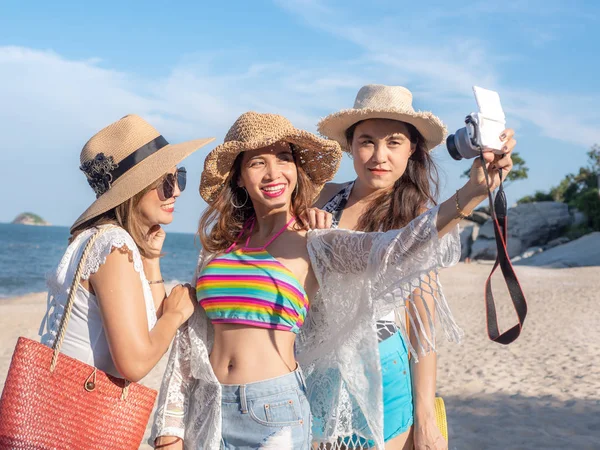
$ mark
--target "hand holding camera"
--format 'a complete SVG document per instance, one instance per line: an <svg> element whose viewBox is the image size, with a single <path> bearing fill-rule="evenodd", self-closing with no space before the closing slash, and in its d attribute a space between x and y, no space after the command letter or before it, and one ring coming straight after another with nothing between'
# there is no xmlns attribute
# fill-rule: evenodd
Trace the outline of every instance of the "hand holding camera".
<svg viewBox="0 0 600 450"><path fill-rule="evenodd" d="M482 154L484 163L488 173L489 185L489 190L492 191L498 188L500 184L507 176L513 166L511 155L516 143L514 136L514 130L505 128L499 137L499 141L503 144L502 149L503 153L498 154L494 151L484 151ZM481 158L476 158L471 169L469 183L483 196L487 195L488 187L486 183L486 177L484 172Z"/></svg>
<svg viewBox="0 0 600 450"><path fill-rule="evenodd" d="M505 178L513 166L511 154L516 144L514 137L514 130L506 128L506 121L498 93L493 91L474 86L473 89L478 106L480 112L469 114L465 120L466 126L458 130L447 138L446 144L450 155L457 160L475 158L470 174L469 187L473 189L473 195L486 196L488 188L483 163L487 169L489 181L489 190L495 190Z"/></svg>
<svg viewBox="0 0 600 450"><path fill-rule="evenodd" d="M470 171L470 180L455 193L456 220L466 218L478 203L487 196L489 200L490 213L496 241L497 251L496 261L485 284L485 300L487 329L489 338L495 342L506 345L516 340L520 336L527 313L526 300L511 262L507 249L508 227L508 214L507 201L502 182L507 176L513 166L511 155L516 143L513 130L505 128L506 122L497 92L474 87L474 92L479 108L479 113L473 113L466 117L465 122L466 126L447 138L447 147L450 154L456 161L465 158L476 158ZM517 324L501 333L499 328L491 281L496 268L500 268L510 295L517 317ZM464 205L460 204L459 193ZM492 192L499 187L497 194Z"/></svg>

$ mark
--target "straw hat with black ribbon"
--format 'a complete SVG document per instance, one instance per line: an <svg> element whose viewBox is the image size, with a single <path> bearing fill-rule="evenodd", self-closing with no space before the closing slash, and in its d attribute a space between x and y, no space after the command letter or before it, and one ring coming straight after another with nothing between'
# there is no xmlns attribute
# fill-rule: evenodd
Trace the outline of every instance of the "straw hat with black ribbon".
<svg viewBox="0 0 600 450"><path fill-rule="evenodd" d="M235 160L241 152L263 148L280 141L286 142L292 145L297 156L296 160L314 184L316 193L320 192L324 184L332 179L339 167L342 155L340 145L335 141L322 138L303 130L297 129L284 116L273 114L265 114L253 112L246 112L237 119L228 132L223 143L211 151L205 159L204 168L201 178L200 193L203 199L209 204L213 202L221 190L233 166Z"/></svg>
<svg viewBox="0 0 600 450"><path fill-rule="evenodd" d="M339 111L324 118L317 124L319 133L340 143L344 151L350 151L346 141L346 130L358 122L369 119L390 119L405 122L414 126L424 138L426 147L430 151L444 141L447 131L445 126L441 120L431 112L423 111L415 111L412 105L413 94L406 88L401 86L390 86L373 84L362 87L357 94L353 108Z"/></svg>
<svg viewBox="0 0 600 450"><path fill-rule="evenodd" d="M189 141L177 144L169 144L159 132L138 115L127 115L98 132L83 147L80 157L81 169L84 173L97 198L75 222L71 228L71 232L86 222L114 208L142 191L157 180L192 153L214 140L214 138L207 138Z"/></svg>

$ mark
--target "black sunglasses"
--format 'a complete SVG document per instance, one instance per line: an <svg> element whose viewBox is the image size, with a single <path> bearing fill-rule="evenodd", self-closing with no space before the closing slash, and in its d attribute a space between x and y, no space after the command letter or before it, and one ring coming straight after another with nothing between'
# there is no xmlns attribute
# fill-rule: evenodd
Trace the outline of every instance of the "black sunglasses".
<svg viewBox="0 0 600 450"><path fill-rule="evenodd" d="M167 173L163 178L162 182L158 185L159 192L161 193L165 200L173 197L175 187L176 183L181 193L185 190L187 178L187 172L185 168L181 167L176 170L175 174L171 173Z"/></svg>

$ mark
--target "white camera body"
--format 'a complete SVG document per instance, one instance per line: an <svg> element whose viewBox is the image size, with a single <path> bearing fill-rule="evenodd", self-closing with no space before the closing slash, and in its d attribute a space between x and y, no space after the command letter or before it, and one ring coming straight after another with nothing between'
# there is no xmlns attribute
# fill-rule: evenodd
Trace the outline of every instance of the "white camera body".
<svg viewBox="0 0 600 450"><path fill-rule="evenodd" d="M476 143L485 150L491 150L495 153L502 154L503 144L499 137L506 127L506 120L504 112L500 102L499 94L497 92L474 86L473 89L478 106L480 112L469 115L477 123L477 127L471 126L467 126L467 131L472 142Z"/></svg>
<svg viewBox="0 0 600 450"><path fill-rule="evenodd" d="M467 159L478 157L481 152L492 152L496 154L503 154L504 143L499 139L506 126L506 120L497 92L474 86L473 89L479 109L479 113L472 113L465 118L465 127L458 129L455 134L450 134L446 140L446 146L451 157L456 160Z"/></svg>

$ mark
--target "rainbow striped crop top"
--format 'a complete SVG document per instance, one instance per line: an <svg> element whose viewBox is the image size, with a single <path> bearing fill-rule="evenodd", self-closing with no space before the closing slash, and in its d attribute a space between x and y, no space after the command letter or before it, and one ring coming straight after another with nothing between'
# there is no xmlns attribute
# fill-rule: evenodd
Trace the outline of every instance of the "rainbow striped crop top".
<svg viewBox="0 0 600 450"><path fill-rule="evenodd" d="M211 260L202 271L197 281L196 287L197 297L212 323L242 324L262 328L282 330L297 333L304 322L309 306L308 298L303 287L292 272L271 255L266 249L294 220L294 218L262 248L248 248L249 237L245 247L235 249L231 246L226 253Z"/></svg>

